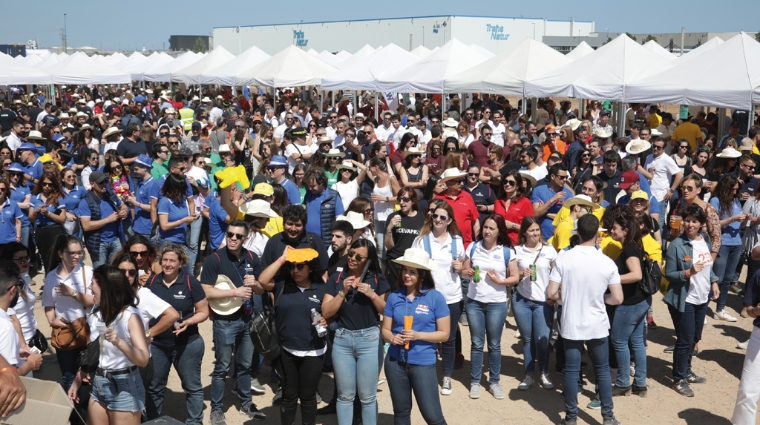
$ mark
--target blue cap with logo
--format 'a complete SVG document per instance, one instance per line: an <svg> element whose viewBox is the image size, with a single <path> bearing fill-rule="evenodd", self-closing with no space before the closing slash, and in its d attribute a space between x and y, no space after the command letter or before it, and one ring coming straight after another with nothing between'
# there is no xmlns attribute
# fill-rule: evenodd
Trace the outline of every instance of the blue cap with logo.
<svg viewBox="0 0 760 425"><path fill-rule="evenodd" d="M285 157L283 156L278 155L274 155L271 159L268 165L268 167L283 167L287 166L287 161Z"/></svg>
<svg viewBox="0 0 760 425"><path fill-rule="evenodd" d="M134 162L138 165L142 166L146 168L151 169L153 168L152 163L153 162L151 158L144 154L140 154L136 160Z"/></svg>

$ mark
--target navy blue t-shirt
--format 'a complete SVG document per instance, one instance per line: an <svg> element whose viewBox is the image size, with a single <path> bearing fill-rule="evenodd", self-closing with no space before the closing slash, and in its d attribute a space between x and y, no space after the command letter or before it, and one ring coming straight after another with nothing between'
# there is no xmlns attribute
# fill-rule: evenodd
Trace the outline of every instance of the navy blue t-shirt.
<svg viewBox="0 0 760 425"><path fill-rule="evenodd" d="M336 317L338 326L349 330L360 330L370 328L379 324L379 313L370 299L363 294L352 288L346 296L346 301L342 303ZM390 291L390 286L387 281L386 277L382 274L377 275L370 271L368 271L363 282L368 284L379 297ZM327 283L327 293L334 297L339 296L338 293L343 290L343 283L348 274L344 271L336 273L330 277Z"/></svg>
<svg viewBox="0 0 760 425"><path fill-rule="evenodd" d="M313 283L303 291L293 281L277 281L273 290L275 297L275 313L277 330L283 347L293 350L305 351L318 350L325 347L325 340L319 337L316 330L311 321L311 309L316 309L321 315L321 308L326 290L326 283ZM282 296L276 296L282 288Z"/></svg>

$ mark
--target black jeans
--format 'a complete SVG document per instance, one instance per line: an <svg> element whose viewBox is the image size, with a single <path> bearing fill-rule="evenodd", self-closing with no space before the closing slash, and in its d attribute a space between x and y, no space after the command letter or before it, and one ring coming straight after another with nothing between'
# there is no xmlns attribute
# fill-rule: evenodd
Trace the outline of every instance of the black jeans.
<svg viewBox="0 0 760 425"><path fill-rule="evenodd" d="M53 249L57 237L61 235L66 235L65 229L60 225L51 225L43 227L38 226L36 230L35 237L38 249L44 265L46 274L50 271L49 265L51 260L50 255L53 254L57 255Z"/></svg>
<svg viewBox="0 0 760 425"><path fill-rule="evenodd" d="M298 357L283 349L280 361L283 375L282 386L281 423L285 425L290 425L294 424L299 398L301 403L302 425L315 425L317 407L316 394L324 362L324 355Z"/></svg>

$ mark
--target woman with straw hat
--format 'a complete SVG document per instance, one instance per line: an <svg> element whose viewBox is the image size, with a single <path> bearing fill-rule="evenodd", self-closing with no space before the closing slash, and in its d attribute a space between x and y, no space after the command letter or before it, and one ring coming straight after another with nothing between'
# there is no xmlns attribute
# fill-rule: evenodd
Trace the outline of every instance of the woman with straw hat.
<svg viewBox="0 0 760 425"><path fill-rule="evenodd" d="M450 313L445 299L441 293L436 290L431 272L437 270L438 266L424 250L412 248L405 251L403 256L392 261L402 265L398 283L399 289L390 294L386 303L382 328L383 339L391 344L385 360L385 372L390 390L395 424L411 424L412 399L411 395L413 390L421 414L427 424L446 424L442 411L437 389L436 356L436 344L447 341L450 334Z"/></svg>
<svg viewBox="0 0 760 425"><path fill-rule="evenodd" d="M255 253L260 258L269 239L262 231L267 225L270 219L280 217L271 207L270 203L262 199L257 199L252 201L247 202L239 207L239 211L246 216L244 220L248 223L250 232L248 238L244 244L244 248Z"/></svg>
<svg viewBox="0 0 760 425"><path fill-rule="evenodd" d="M328 187L332 188L340 194L345 210L351 203L358 195L360 186L366 176L367 167L359 162L352 160L344 160L336 166L338 173L338 181ZM357 168L362 170L356 175ZM328 176L328 186L329 184L329 174Z"/></svg>

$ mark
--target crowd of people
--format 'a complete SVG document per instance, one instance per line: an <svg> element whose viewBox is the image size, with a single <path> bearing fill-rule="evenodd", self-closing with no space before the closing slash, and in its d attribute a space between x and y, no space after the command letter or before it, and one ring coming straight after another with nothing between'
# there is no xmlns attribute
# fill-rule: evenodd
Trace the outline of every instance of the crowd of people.
<svg viewBox="0 0 760 425"><path fill-rule="evenodd" d="M463 368L467 343L459 327L469 326L469 399L481 398L482 388L498 401L506 397L500 383L502 334L507 316L513 313L522 342L524 372L518 390L554 389L558 373L564 375L565 424L576 424L585 350L593 366L595 398L586 407L600 410L604 425L616 425L613 397L631 394L647 397L647 328L657 327L652 315L653 298L665 301L676 333L672 367L673 391L690 398L706 379L691 368L710 309L714 320L737 322L726 306L729 290L743 295L742 317L756 317L751 339L739 345L756 354L760 345L760 191L760 130L753 111L735 111L731 118L710 113L678 119L654 105L632 104L624 116L625 135L613 132L609 102L588 101L582 116L566 102L539 98L522 110L502 96L474 95L470 105L437 96L413 96L392 112L366 94L357 99L357 111L347 95L337 105L321 104L313 91L284 89L272 96L258 90L237 96L231 88L58 87L51 99L40 91L5 98L0 116L0 160L0 411L5 415L24 401L17 375L33 376L42 365L42 352L54 347L64 386L80 419L92 424L135 424L161 416L170 369L175 368L186 398L187 424L204 423L204 396L200 365L207 345L198 328L211 320L214 365L210 380L210 424L226 425L224 398L231 373L240 416L258 421L267 418L253 401L264 392L262 370L271 368L282 424L293 425L299 404L302 424L315 424L317 414L336 414L339 425L377 424L377 388L384 368L396 424L410 424L413 399L427 424L446 424L440 400L453 395L452 371ZM732 423L755 424L759 361L747 354ZM279 356L257 351L252 321L272 311ZM318 409L318 386L326 371L334 376L335 390L326 406ZM34 313L39 300L53 334L40 333ZM717 134L717 120L726 118L727 134ZM749 267L744 288L737 283L743 266ZM41 288L32 278L43 275ZM554 352L555 370L548 368Z"/></svg>

